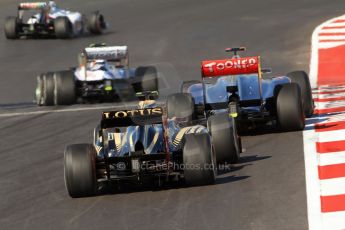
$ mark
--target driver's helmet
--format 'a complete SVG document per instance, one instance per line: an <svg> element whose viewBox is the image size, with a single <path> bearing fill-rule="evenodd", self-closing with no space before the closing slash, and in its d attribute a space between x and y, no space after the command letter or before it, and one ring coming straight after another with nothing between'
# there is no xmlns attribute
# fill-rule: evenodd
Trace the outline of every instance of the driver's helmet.
<svg viewBox="0 0 345 230"><path fill-rule="evenodd" d="M28 21L27 23L30 24L34 24L39 23L39 15L33 15L35 16L31 16Z"/></svg>
<svg viewBox="0 0 345 230"><path fill-rule="evenodd" d="M55 11L57 8L57 3L56 5L55 1L49 1L48 4L51 11Z"/></svg>
<svg viewBox="0 0 345 230"><path fill-rule="evenodd" d="M146 100L142 101L139 101L139 109L149 108L153 108L157 106L156 101L157 100Z"/></svg>
<svg viewBox="0 0 345 230"><path fill-rule="evenodd" d="M106 65L106 61L102 59L96 59L94 60L93 60L87 64L87 69L93 71L105 69Z"/></svg>

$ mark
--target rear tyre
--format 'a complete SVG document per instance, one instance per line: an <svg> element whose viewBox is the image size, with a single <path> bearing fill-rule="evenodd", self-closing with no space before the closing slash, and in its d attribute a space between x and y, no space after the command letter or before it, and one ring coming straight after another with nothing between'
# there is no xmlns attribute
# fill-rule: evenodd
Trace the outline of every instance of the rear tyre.
<svg viewBox="0 0 345 230"><path fill-rule="evenodd" d="M68 18L69 17L59 17L54 20L54 24L55 34L57 38L62 39L67 39L71 37L72 37L73 32L72 25Z"/></svg>
<svg viewBox="0 0 345 230"><path fill-rule="evenodd" d="M103 15L102 15L97 12L95 12L89 17L88 22L88 30L93 34L101 34L103 30L106 26L105 20Z"/></svg>
<svg viewBox="0 0 345 230"><path fill-rule="evenodd" d="M157 70L155 67L151 66L147 67L138 67L136 70L135 74L140 80L140 87L135 87L137 92L154 91L158 91L158 79Z"/></svg>
<svg viewBox="0 0 345 230"><path fill-rule="evenodd" d="M287 74L287 75L291 80L293 83L297 83L299 86L301 90L302 104L303 102L303 109L306 117L310 117L313 115L314 109L314 104L312 96L310 81L308 76L306 72L302 71L294 71Z"/></svg>
<svg viewBox="0 0 345 230"><path fill-rule="evenodd" d="M301 91L299 85L296 83L292 83L290 84L286 84L281 86L281 87L278 91L276 100L277 116L278 123L284 131L296 131L303 130L305 126L305 117L303 108L302 103Z"/></svg>
<svg viewBox="0 0 345 230"><path fill-rule="evenodd" d="M68 192L71 197L83 197L95 195L97 191L96 166L96 152L94 146L91 144L76 144L67 146L64 153L64 169L65 185Z"/></svg>
<svg viewBox="0 0 345 230"><path fill-rule="evenodd" d="M56 72L54 75L55 88L54 95L54 101L55 105L68 105L73 104L76 102L75 81L74 75L73 71L62 71L60 72Z"/></svg>
<svg viewBox="0 0 345 230"><path fill-rule="evenodd" d="M4 29L5 35L7 39L15 39L19 38L19 21L17 17L8 17L7 19L6 17Z"/></svg>
<svg viewBox="0 0 345 230"><path fill-rule="evenodd" d="M185 142L183 150L184 176L187 185L205 185L214 183L216 174L215 165L214 155L212 151L212 146L210 137L207 133L198 134L192 133L194 134L187 134L185 137Z"/></svg>
<svg viewBox="0 0 345 230"><path fill-rule="evenodd" d="M197 80L191 80L189 81L183 81L183 83L181 85L180 92L185 93L189 93L188 90L189 87L195 84L201 84L201 82Z"/></svg>
<svg viewBox="0 0 345 230"><path fill-rule="evenodd" d="M234 122L234 119L229 117L228 113L217 114L212 116L208 119L207 124L209 130L211 134L213 146L214 146L216 156L217 164L231 163L232 164L238 162L240 156L241 148L241 141L239 136L237 135L236 126Z"/></svg>
<svg viewBox="0 0 345 230"><path fill-rule="evenodd" d="M183 118L185 121L186 125L190 125L193 120L195 115L194 108L194 101L190 94L184 93L178 93L170 95L167 98L166 104L168 120L169 119L176 117L177 118Z"/></svg>

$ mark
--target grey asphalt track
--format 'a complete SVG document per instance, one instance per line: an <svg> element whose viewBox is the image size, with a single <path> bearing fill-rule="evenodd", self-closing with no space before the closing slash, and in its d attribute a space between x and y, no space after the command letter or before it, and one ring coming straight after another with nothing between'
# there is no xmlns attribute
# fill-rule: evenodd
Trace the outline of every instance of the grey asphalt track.
<svg viewBox="0 0 345 230"><path fill-rule="evenodd" d="M262 0L258 1L250 0L102 0L95 1L71 0L63 1L61 5L88 13L97 8L104 13L110 23L111 29L105 35L97 37L88 36L71 40L28 40L8 41L0 33L0 229L155 229L297 229L308 229L307 216L302 132L255 135L243 138L243 145L246 150L242 157L241 163L218 177L216 185L187 188L177 186L160 190L130 188L119 194L107 194L91 198L71 199L65 191L63 176L63 149L66 144L92 141L92 131L100 116L98 110L20 115L22 112L48 110L32 106L32 101L36 75L45 71L65 69L76 64L76 54L86 45L93 42L106 42L110 44L126 44L130 47L131 65L157 64L164 83L163 95L177 90L177 86L182 79L199 79L199 64L201 59L224 57L223 48L235 46L247 46L249 55L262 55L265 66L273 68L274 73L281 74L298 69L308 70L311 34L315 26L327 19L344 13L344 0ZM1 0L0 5L1 18L14 14L17 1ZM67 109L94 107L99 105L68 106ZM1 114L16 113L15 117L1 117ZM0 23L0 32L4 24ZM49 108L55 110L62 108Z"/></svg>

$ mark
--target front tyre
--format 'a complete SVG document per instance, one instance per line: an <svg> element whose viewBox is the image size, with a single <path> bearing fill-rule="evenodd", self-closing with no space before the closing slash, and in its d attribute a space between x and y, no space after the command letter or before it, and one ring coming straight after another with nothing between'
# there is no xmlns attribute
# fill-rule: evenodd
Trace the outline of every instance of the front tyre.
<svg viewBox="0 0 345 230"><path fill-rule="evenodd" d="M74 198L79 197L85 197L95 195L97 191L96 166L96 150L92 144L76 144L67 146L64 153L64 168L65 186L70 196Z"/></svg>

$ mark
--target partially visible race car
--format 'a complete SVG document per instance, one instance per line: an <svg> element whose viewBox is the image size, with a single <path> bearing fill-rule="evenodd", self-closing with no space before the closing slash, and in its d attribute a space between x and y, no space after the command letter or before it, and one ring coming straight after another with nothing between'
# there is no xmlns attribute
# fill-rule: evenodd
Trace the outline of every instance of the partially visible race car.
<svg viewBox="0 0 345 230"><path fill-rule="evenodd" d="M142 98L137 108L103 112L101 121L94 131L94 140L92 144L76 144L67 146L64 153L64 172L66 189L71 197L81 197L94 195L105 182L116 181L126 181L139 182L148 178L155 179L156 181L183 180L189 185L202 185L215 183L217 157L209 131L203 125L193 124L191 120L191 114L189 110L192 99L188 94L176 94L168 96L165 106L158 106L155 100L158 96L157 92L142 92L137 95ZM214 126L214 134L218 131ZM228 149L228 155L233 150Z"/></svg>
<svg viewBox="0 0 345 230"><path fill-rule="evenodd" d="M80 13L66 10L59 8L53 0L48 2L32 2L20 3L18 6L18 16L7 17L5 21L4 31L7 39L17 39L24 36L36 38L41 37L54 37L64 39L79 36L87 32L94 34L101 34L107 26L104 16L97 11L93 13L87 18ZM36 12L28 16L24 13L30 11Z"/></svg>
<svg viewBox="0 0 345 230"><path fill-rule="evenodd" d="M263 78L262 74L268 71L261 69L260 56L241 58L237 53L246 49L244 47L227 49L228 52L234 52L234 56L230 59L214 60L208 60L201 63L202 81L187 81L182 84L181 91L192 95L195 105L196 117L207 117L220 112L227 111L235 118L236 126L240 133L249 129L254 128L259 123L276 125L285 131L293 131L302 130L305 126L305 117L312 116L314 108L309 77L304 71L297 71L291 72L284 76L267 78Z"/></svg>
<svg viewBox="0 0 345 230"><path fill-rule="evenodd" d="M92 102L95 103L121 101L128 101L136 98L135 93L146 91L158 91L158 80L156 68L151 66L145 67L129 68L129 61L128 50L127 46L107 46L104 44L93 44L83 50L79 55L79 67L70 69L66 71L52 72L42 74L37 77L36 98L37 105L49 106L56 105L68 105L78 103Z"/></svg>

